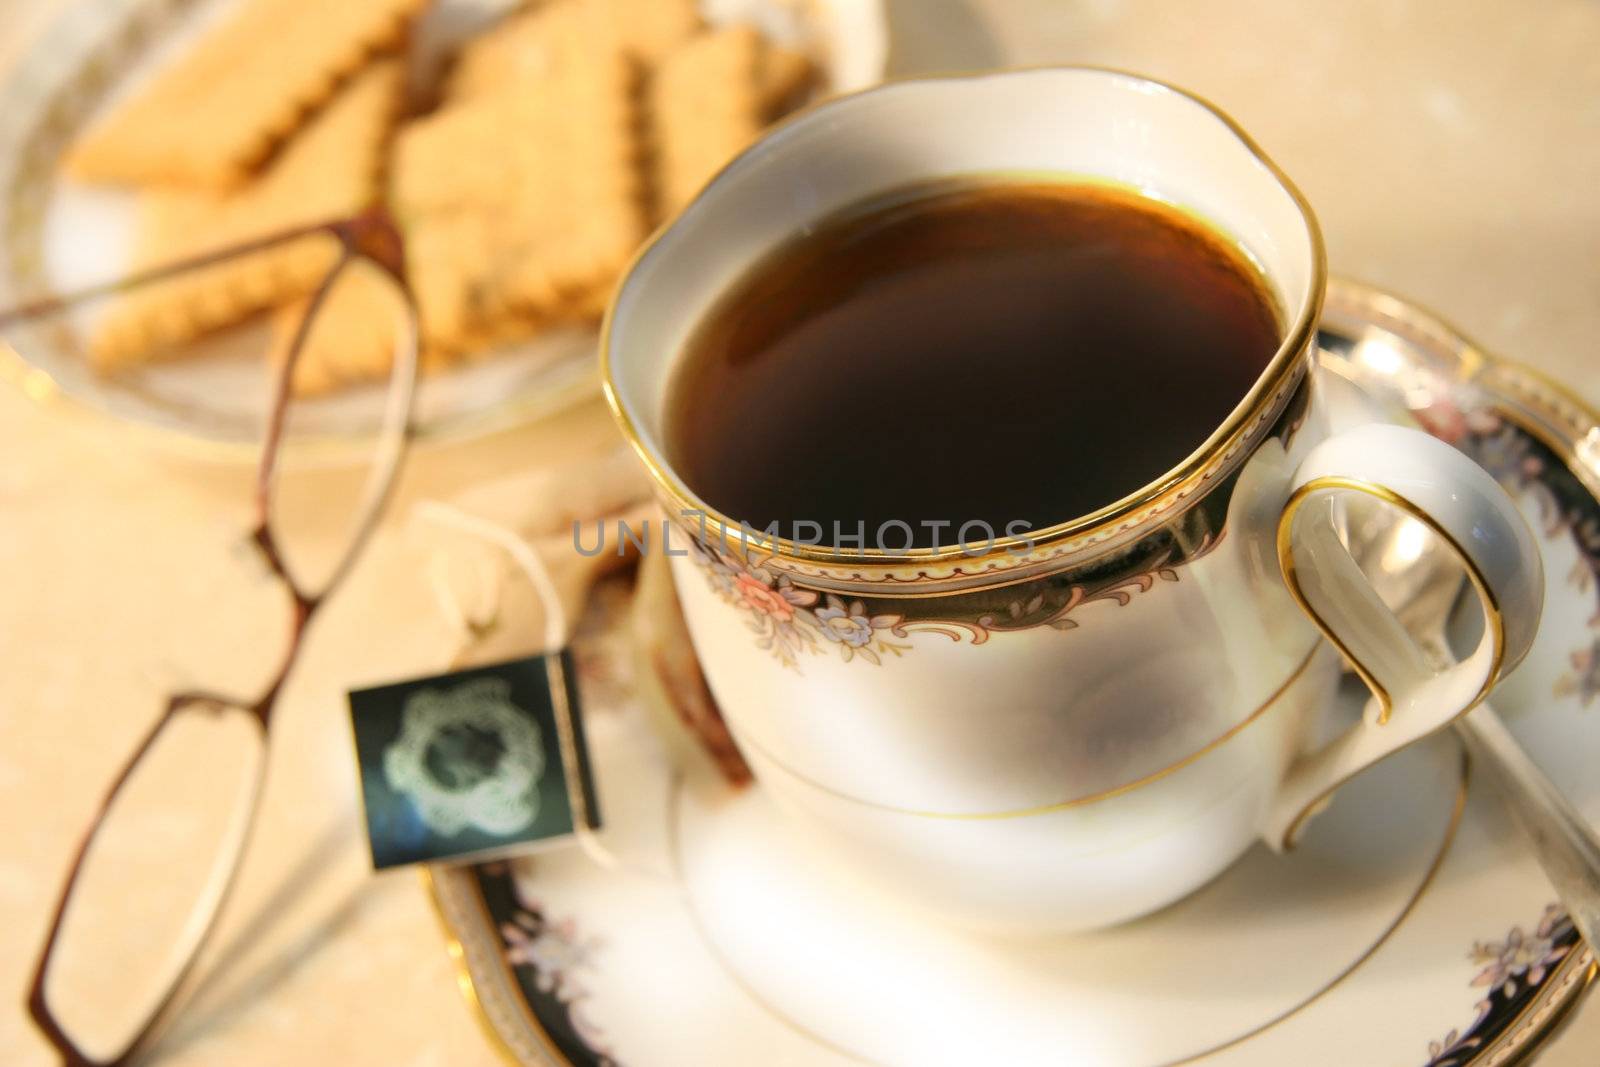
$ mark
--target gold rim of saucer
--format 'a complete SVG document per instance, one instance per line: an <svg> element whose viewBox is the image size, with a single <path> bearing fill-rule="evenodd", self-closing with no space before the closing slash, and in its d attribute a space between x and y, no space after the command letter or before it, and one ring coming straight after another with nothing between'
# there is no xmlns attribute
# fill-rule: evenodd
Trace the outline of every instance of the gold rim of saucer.
<svg viewBox="0 0 1600 1067"><path fill-rule="evenodd" d="M966 566L942 567L938 578L979 578L978 587L1001 575L1013 578L1017 569L1102 543L1179 505L1201 483L1243 461L1242 446L1265 429L1309 368L1327 281L1326 254L1319 223L1305 195L1229 113L1198 94L1163 81L1115 67L1092 65L1042 65L997 72L954 74L893 81L809 104L771 126L761 139L719 169L687 205L659 228L633 256L606 311L600 333L600 371L605 399L620 430L661 489L680 510L700 515L704 530L726 545L757 546L777 563L796 562L835 569L831 575L809 568L802 573L811 578L840 577L837 567L855 571L846 577L875 582L922 583L937 576L916 568L962 561ZM1247 394L1214 432L1178 465L1135 492L1093 512L1035 531L1030 538L996 537L976 554L966 544L892 552L869 548L846 552L829 545L808 545L756 531L757 536L700 499L669 470L643 438L615 388L611 366L613 325L618 301L629 277L656 249L680 218L701 205L707 192L721 182L754 151L819 110L873 94L891 93L924 84L1009 78L1020 75L1068 71L1097 72L1126 79L1190 100L1220 121L1291 197L1306 223L1312 257L1310 295L1274 355ZM910 577L892 577L881 573L892 568L914 568ZM873 588L874 596L909 595L892 588Z"/></svg>

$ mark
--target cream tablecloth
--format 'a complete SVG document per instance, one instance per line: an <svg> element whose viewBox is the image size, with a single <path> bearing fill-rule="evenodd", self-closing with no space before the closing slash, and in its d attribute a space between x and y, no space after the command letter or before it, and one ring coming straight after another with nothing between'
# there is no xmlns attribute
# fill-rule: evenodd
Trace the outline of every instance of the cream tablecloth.
<svg viewBox="0 0 1600 1067"><path fill-rule="evenodd" d="M1435 307L1489 347L1555 373L1600 406L1600 6L1591 0L1296 3L1225 0L1204 5L1110 0L902 0L894 6L898 69L962 68L997 63L1091 62L1140 70L1192 87L1232 111L1302 186L1322 217L1334 269L1406 293ZM0 999L18 1007L42 922L75 837L114 766L172 684L248 682L253 646L274 636L283 617L272 591L240 559L248 490L243 474L136 448L113 425L0 388L0 651ZM343 597L320 622L308 657L285 696L260 834L219 937L212 979L169 1036L162 1063L495 1064L496 1058L463 1005L428 902L411 872L371 875L362 842L341 691L441 665L449 638L418 586L385 584L405 540L388 530ZM550 423L416 456L402 497L442 496L474 482L606 447L611 428L596 404ZM1589 1067L1600 1044L1600 1006L1589 1004L1541 1062L1549 1067ZM46 0L8 0L0 17L0 51L13 55L51 15ZM21 1010L0 1013L0 1063L47 1062ZM345 487L332 475L316 483L303 506ZM374 618L416 620L374 633Z"/></svg>

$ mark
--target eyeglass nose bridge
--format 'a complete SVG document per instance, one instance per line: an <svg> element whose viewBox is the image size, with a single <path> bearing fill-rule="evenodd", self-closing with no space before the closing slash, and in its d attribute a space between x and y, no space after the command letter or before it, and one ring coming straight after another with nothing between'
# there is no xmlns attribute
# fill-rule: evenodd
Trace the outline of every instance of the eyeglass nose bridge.
<svg viewBox="0 0 1600 1067"><path fill-rule="evenodd" d="M380 206L371 208L348 220L334 224L336 232L349 250L355 255L370 261L404 285L406 277L406 261L403 236L393 218L387 210Z"/></svg>

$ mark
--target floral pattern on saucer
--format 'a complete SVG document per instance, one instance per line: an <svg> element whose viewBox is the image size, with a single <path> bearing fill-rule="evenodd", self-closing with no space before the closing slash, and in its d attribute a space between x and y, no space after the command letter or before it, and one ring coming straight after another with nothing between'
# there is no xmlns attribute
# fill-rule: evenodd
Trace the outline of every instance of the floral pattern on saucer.
<svg viewBox="0 0 1600 1067"><path fill-rule="evenodd" d="M1532 434L1489 409L1464 411L1443 392L1427 406L1414 413L1429 432L1462 450L1497 478L1509 491L1533 497L1545 535L1552 537L1571 537L1579 559L1564 579L1581 594L1600 596L1600 503L1555 453ZM1559 698L1575 696L1586 709L1600 700L1600 601L1596 604L1584 643L1569 653L1570 670L1554 680L1553 695Z"/></svg>
<svg viewBox="0 0 1600 1067"><path fill-rule="evenodd" d="M1519 926L1513 927L1500 941L1474 942L1467 957L1480 968L1468 985L1487 992L1475 1006L1477 1014L1465 1030L1451 1029L1442 1039L1429 1043L1426 1067L1464 1067L1489 1042L1504 1031L1536 999L1541 987L1556 970L1556 966L1582 943L1570 919L1559 904L1549 904L1531 934Z"/></svg>
<svg viewBox="0 0 1600 1067"><path fill-rule="evenodd" d="M1600 503L1558 453L1533 434L1494 409L1474 390L1445 381L1424 406L1412 412L1429 432L1458 448L1491 473L1510 493L1532 497L1543 533L1550 538L1571 537L1578 560L1563 580L1580 594L1600 598ZM1511 1027L1534 1002L1561 962L1582 948L1581 939L1560 904L1549 904L1531 933L1516 925L1500 940L1473 943L1468 958L1479 967L1469 986L1486 991L1470 1024L1428 1044L1427 1067L1465 1067ZM1599 602L1579 646L1567 655L1572 669L1553 680L1552 696L1576 699L1582 707L1591 708L1600 696L1600 606Z"/></svg>
<svg viewBox="0 0 1600 1067"><path fill-rule="evenodd" d="M601 944L597 938L583 936L572 919L552 920L537 900L525 894L509 863L499 862L479 866L474 871L488 914L496 919L504 956L537 1023L567 1063L589 1067L615 1067L616 1063L599 1029L588 1020L583 1010L589 995L580 975L591 968ZM526 875L529 860L521 863Z"/></svg>

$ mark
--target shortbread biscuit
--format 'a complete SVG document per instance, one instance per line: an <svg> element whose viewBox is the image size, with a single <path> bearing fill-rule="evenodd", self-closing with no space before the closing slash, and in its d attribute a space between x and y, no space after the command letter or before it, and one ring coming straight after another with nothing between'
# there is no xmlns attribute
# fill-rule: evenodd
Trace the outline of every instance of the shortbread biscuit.
<svg viewBox="0 0 1600 1067"><path fill-rule="evenodd" d="M230 193L158 189L139 195L132 271L149 269L305 225L351 216L373 201L378 193L385 139L401 100L403 72L400 60L384 60L359 73L300 132L257 179ZM111 370L153 359L169 346L232 323L271 305L309 292L333 264L338 250L332 238L317 236L138 287L112 299L93 327L89 353L98 369Z"/></svg>
<svg viewBox="0 0 1600 1067"><path fill-rule="evenodd" d="M358 68L369 54L395 43L422 0L244 0L238 9L87 132L68 157L69 171L84 180L129 183L169 183L220 188L236 185L299 125L303 117L330 97L346 75Z"/></svg>
<svg viewBox="0 0 1600 1067"><path fill-rule="evenodd" d="M514 82L547 76L554 64L569 60L584 61L584 45L603 34L631 61L646 66L653 64L703 28L695 0L556 0L530 11L515 14L465 46L447 84L447 98L457 101L503 90Z"/></svg>
<svg viewBox="0 0 1600 1067"><path fill-rule="evenodd" d="M583 0L596 7L615 29L625 50L634 61L644 64L654 64L704 28L696 0Z"/></svg>
<svg viewBox="0 0 1600 1067"><path fill-rule="evenodd" d="M816 69L804 54L768 43L750 25L734 25L695 37L667 56L653 75L649 90L649 115L655 162L656 213L664 218L681 209L718 170L753 141L768 122L793 106L815 81Z"/></svg>
<svg viewBox="0 0 1600 1067"><path fill-rule="evenodd" d="M418 218L406 227L409 272L420 315L425 342L430 349L453 351L465 348L487 327L484 288L492 274L493 246L486 218L478 212L466 211Z"/></svg>
<svg viewBox="0 0 1600 1067"><path fill-rule="evenodd" d="M514 118L513 100L498 96L445 107L416 121L404 124L396 134L390 182L394 201L402 217L468 208L477 203L504 201L509 195L513 172L502 152L510 148L508 142L523 135L508 125Z"/></svg>
<svg viewBox="0 0 1600 1067"><path fill-rule="evenodd" d="M763 119L769 122L778 118L794 108L815 87L820 71L807 55L801 52L769 43L765 47L759 66L758 77L759 106Z"/></svg>
<svg viewBox="0 0 1600 1067"><path fill-rule="evenodd" d="M505 321L556 322L570 309L592 303L595 291L608 289L645 234L634 65L614 35L602 25L595 32L564 37L543 70L488 93L460 100L405 128L397 139L392 186L396 209L412 238L414 275L429 343L447 351L459 350Z"/></svg>
<svg viewBox="0 0 1600 1067"><path fill-rule="evenodd" d="M657 170L656 192L660 211L667 216L682 208L717 170L753 140L763 124L762 101L758 81L763 45L760 35L750 26L738 25L700 35L670 54L656 71L651 83L649 104Z"/></svg>

